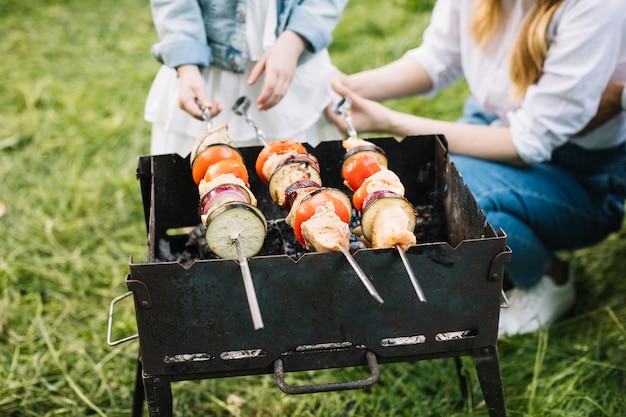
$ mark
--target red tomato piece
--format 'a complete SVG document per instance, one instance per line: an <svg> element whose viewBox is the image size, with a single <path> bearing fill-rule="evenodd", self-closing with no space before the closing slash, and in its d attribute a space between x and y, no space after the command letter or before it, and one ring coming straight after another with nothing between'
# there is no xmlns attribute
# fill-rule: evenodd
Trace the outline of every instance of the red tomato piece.
<svg viewBox="0 0 626 417"><path fill-rule="evenodd" d="M222 144L210 146L205 149L193 160L192 173L193 179L197 186L204 177L209 166L221 160L228 159L237 159L243 163L244 161L240 153L234 148L228 145Z"/></svg>
<svg viewBox="0 0 626 417"><path fill-rule="evenodd" d="M333 204L336 215L343 221L349 223L351 214L347 209L345 204L338 198L323 190L316 190L311 193L310 196L305 197L296 211L294 219L294 233L296 238L300 244L305 245L305 240L301 230L302 223L308 220L314 215L317 208L329 201Z"/></svg>
<svg viewBox="0 0 626 417"><path fill-rule="evenodd" d="M374 158L367 154L363 153L362 155L356 154L342 167L342 175L347 186L353 191L357 190L366 179L375 173L381 170L382 168Z"/></svg>
<svg viewBox="0 0 626 417"><path fill-rule="evenodd" d="M211 181L220 175L225 174L232 174L241 179L248 188L249 186L249 179L247 170L243 162L242 162L237 159L225 159L218 161L208 167L204 177L204 181L209 182Z"/></svg>
<svg viewBox="0 0 626 417"><path fill-rule="evenodd" d="M267 184L270 179L263 176L263 167L265 163L271 155L278 153L294 150L298 153L307 153L306 148L302 144L297 142L293 139L285 139L285 140L270 142L262 149L257 158L255 165L255 169L258 176Z"/></svg>
<svg viewBox="0 0 626 417"><path fill-rule="evenodd" d="M367 193L367 187L368 183L367 178L358 188L354 193L352 198L352 202L355 208L361 213L362 209L363 203L368 194Z"/></svg>

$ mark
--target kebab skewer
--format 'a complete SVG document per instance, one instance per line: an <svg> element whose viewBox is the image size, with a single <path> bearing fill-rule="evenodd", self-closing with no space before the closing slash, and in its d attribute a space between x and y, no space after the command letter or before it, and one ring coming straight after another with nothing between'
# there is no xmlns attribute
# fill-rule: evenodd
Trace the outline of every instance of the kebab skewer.
<svg viewBox="0 0 626 417"><path fill-rule="evenodd" d="M327 252L341 252L347 260L372 297L382 305L384 301L373 285L349 252L350 244L350 230L349 226L352 210L352 205L348 196L342 191L335 188L322 186L319 171L319 166L308 160L314 156L308 154L299 154L299 156L288 156L274 171L271 175L268 182L273 201L284 209L289 209L289 213L285 220L287 224L293 228L294 234L299 243L311 250L322 253ZM261 179L268 180L264 175Z"/></svg>
<svg viewBox="0 0 626 417"><path fill-rule="evenodd" d="M417 242L414 233L416 222L415 208L404 196L405 189L399 177L392 171L388 169L388 161L382 149L368 141L358 138L350 120L348 111L351 103L344 97L335 107L335 113L339 115L344 114L350 136L341 143L346 150L342 167L342 176L347 187L354 192L352 200L355 208L361 213L361 227L355 230L369 246L376 248L388 248L395 247L399 254L416 293L421 302L427 302L424 294L406 256L406 250Z"/></svg>
<svg viewBox="0 0 626 417"><path fill-rule="evenodd" d="M258 155L255 165L256 174L268 187L273 202L283 209L290 210L285 222L293 229L297 241L308 250L319 252L342 252L368 291L381 305L384 301L349 252L350 242L350 234L349 223L352 211L352 205L348 196L340 190L322 186L319 163L316 157L308 152L304 146L292 139L267 143ZM240 97L232 108L248 118L245 112L249 101L244 97Z"/></svg>
<svg viewBox="0 0 626 417"><path fill-rule="evenodd" d="M242 155L233 146L233 141L225 125L211 129L206 110L202 109L207 121L207 130L197 135L190 157L193 181L197 184L200 197L199 212L202 223L206 227L205 238L210 249L220 258L237 260L241 270L245 290L254 326L258 330L264 326L247 259L257 254L262 247L267 231L267 222L261 211L256 207L257 201L249 187L248 174Z"/></svg>

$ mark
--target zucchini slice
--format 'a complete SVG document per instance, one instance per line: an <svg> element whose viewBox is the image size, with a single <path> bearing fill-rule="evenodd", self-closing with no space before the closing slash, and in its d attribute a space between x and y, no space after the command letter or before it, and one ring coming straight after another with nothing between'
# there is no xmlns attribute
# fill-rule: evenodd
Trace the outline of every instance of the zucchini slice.
<svg viewBox="0 0 626 417"><path fill-rule="evenodd" d="M367 241L372 242L372 237L374 225L378 216L384 214L383 210L391 205L395 205L400 207L406 215L409 222L409 228L412 233L415 228L416 222L416 215L414 206L404 197L392 192L382 192L370 199L367 206L364 206L361 217L361 230L363 235Z"/></svg>
<svg viewBox="0 0 626 417"><path fill-rule="evenodd" d="M250 258L256 255L262 248L267 232L267 221L259 209L249 204L238 202L232 202L223 205L211 213L207 220L205 238L210 249L220 258L238 260L238 254L235 239L239 238L243 244L245 258Z"/></svg>

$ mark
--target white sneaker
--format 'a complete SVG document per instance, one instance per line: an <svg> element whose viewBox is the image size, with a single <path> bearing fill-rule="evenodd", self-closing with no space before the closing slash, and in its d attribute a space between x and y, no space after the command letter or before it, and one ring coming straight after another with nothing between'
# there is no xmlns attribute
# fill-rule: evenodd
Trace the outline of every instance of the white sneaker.
<svg viewBox="0 0 626 417"><path fill-rule="evenodd" d="M541 328L545 328L559 319L573 307L575 300L575 289L573 279L569 276L566 283L558 285L548 276L544 275L536 285L527 289L521 289L515 288L506 294L510 304L509 308L503 308L500 313L498 337L518 335L534 332Z"/></svg>

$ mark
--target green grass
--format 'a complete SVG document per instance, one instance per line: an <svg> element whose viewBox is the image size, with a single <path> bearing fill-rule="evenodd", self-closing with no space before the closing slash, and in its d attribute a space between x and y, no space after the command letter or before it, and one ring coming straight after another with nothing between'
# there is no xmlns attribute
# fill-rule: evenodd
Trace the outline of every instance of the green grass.
<svg viewBox="0 0 626 417"><path fill-rule="evenodd" d="M0 219L0 416L126 416L130 414L138 346L137 340L111 348L105 343L109 301L126 291L124 281L130 256L143 261L146 247L141 198L135 172L137 157L149 151L149 127L142 117L144 99L158 66L148 52L156 38L146 1L98 2L91 0L20 1L0 0L0 199L7 211ZM511 416L622 416L626 407L626 233L624 229L592 248L562 254L572 261L580 296L573 315L545 332L500 341L499 350L508 410ZM463 358L463 365L470 378L474 401L463 407L451 359L382 365L380 381L371 391L351 391L289 397L277 390L271 375L173 383L175 415L248 416L487 416L470 358ZM431 2L358 0L351 2L336 32L331 54L338 67L348 73L386 63L420 42ZM463 81L434 99L414 98L388 103L398 109L454 121L467 91ZM361 368L293 374L296 381L339 380L364 376ZM114 331L117 337L136 332L132 301L118 304Z"/></svg>

